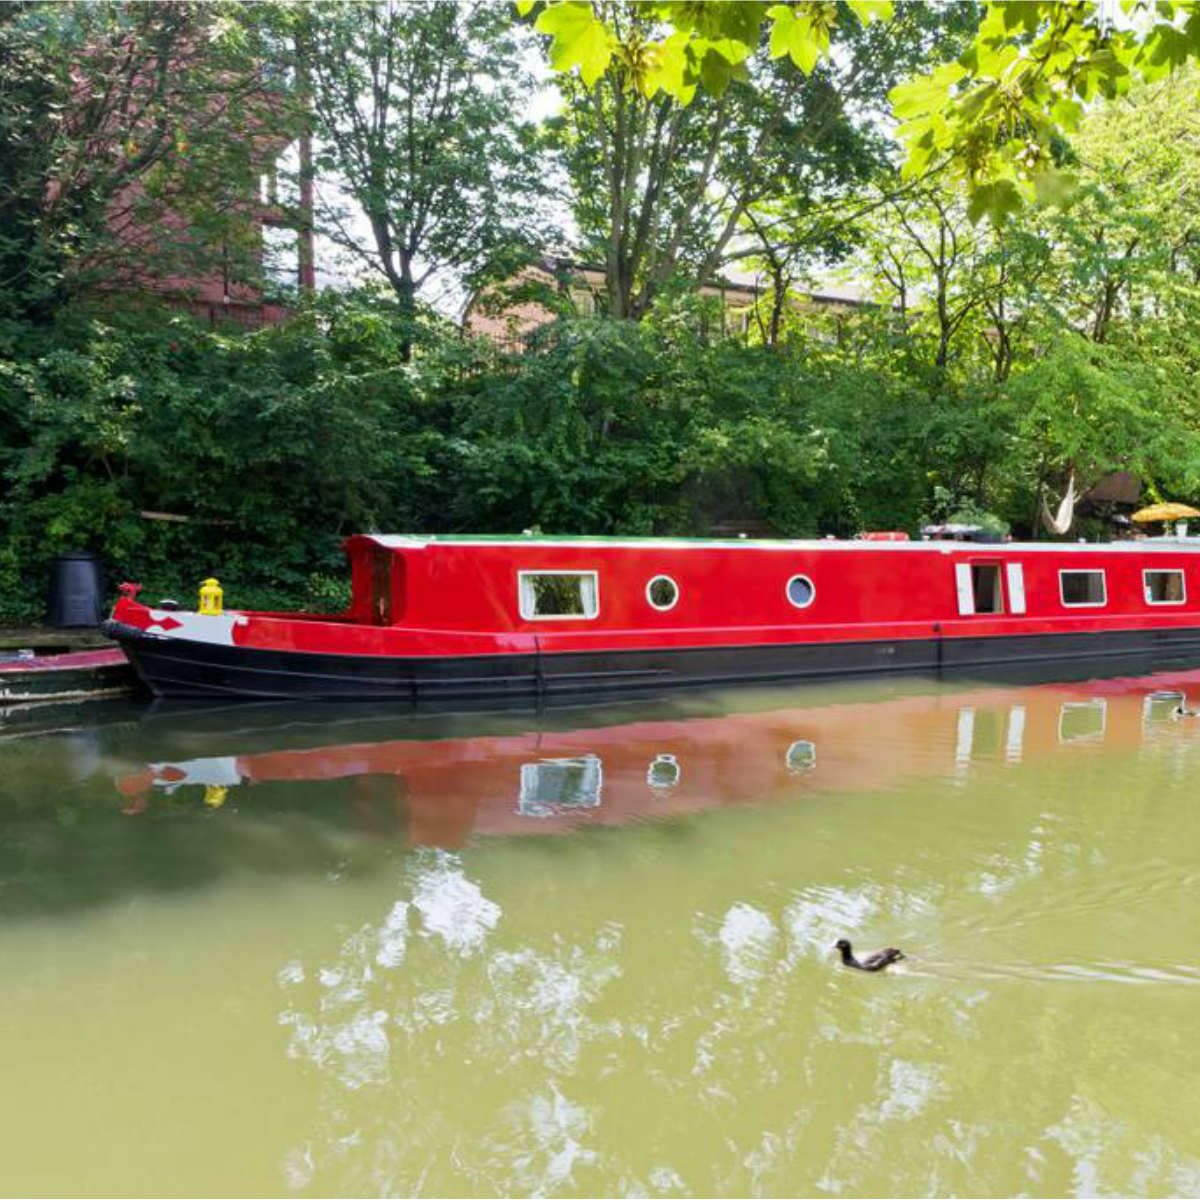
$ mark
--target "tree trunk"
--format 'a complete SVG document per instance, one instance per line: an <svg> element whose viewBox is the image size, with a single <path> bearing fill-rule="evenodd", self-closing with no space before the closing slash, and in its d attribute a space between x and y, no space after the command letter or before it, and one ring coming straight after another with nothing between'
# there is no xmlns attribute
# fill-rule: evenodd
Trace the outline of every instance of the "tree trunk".
<svg viewBox="0 0 1200 1200"><path fill-rule="evenodd" d="M784 270L781 264L772 262L772 282L773 292L769 328L768 344L773 347L777 346L779 339L786 303L787 287Z"/></svg>
<svg viewBox="0 0 1200 1200"><path fill-rule="evenodd" d="M413 349L413 329L417 313L416 295L417 291L413 270L413 259L411 254L401 251L398 276L394 285L400 308L403 325L403 331L400 348L401 361L407 363L411 361Z"/></svg>

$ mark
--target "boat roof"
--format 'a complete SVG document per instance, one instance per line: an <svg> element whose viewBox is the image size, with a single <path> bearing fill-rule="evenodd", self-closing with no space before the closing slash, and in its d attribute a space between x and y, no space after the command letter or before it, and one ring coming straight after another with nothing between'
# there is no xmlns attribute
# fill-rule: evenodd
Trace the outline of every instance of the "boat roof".
<svg viewBox="0 0 1200 1200"><path fill-rule="evenodd" d="M459 534L447 535L388 534L356 534L346 539L346 545L366 541L390 550L418 550L439 545L470 546L559 546L579 548L682 549L724 548L729 549L753 549L784 552L866 550L890 553L937 550L947 553L957 551L981 555L1054 552L1193 553L1200 551L1200 537L1161 537L1102 542L988 542L929 539L898 541L862 539L799 539L643 537L608 536L482 535Z"/></svg>

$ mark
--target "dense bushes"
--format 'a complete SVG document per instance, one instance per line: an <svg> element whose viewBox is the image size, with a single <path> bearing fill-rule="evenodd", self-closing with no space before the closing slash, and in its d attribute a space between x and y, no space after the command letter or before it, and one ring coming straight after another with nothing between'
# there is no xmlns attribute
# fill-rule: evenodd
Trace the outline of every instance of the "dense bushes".
<svg viewBox="0 0 1200 1200"><path fill-rule="evenodd" d="M1005 388L968 388L914 373L891 329L885 336L865 322L841 346L797 334L775 348L701 336L697 323L672 310L640 323L580 319L548 326L524 356L502 356L430 318L411 328L388 302L367 295L325 296L282 326L248 333L202 327L168 311L73 308L51 329L0 332L0 530L0 621L40 617L50 557L64 549L91 548L104 556L111 582L139 577L150 592L190 599L200 578L217 573L234 604L332 606L345 595L339 539L354 530L694 534L741 524L791 535L851 534L863 528L912 528L925 518L990 507L1018 529L1029 524L1046 463L1086 460L1093 468L1154 459L1179 478L1195 476L1196 440L1189 412L1148 399L1147 370L1114 350L1065 340ZM412 337L418 349L406 363L400 346ZM148 519L145 512L186 517L187 521Z"/></svg>
<svg viewBox="0 0 1200 1200"><path fill-rule="evenodd" d="M141 577L153 591L190 591L195 580L213 572L231 580L257 603L295 599L331 572L340 573L339 537L352 529L410 521L440 435L425 410L427 390L391 353L392 327L376 313L332 306L305 314L283 327L247 334L213 332L178 316L144 313L123 320L78 313L16 361L0 362L0 411L7 428L3 464L6 486L0 509L7 549L0 576L2 612L9 619L36 615L48 558L62 549L84 546L101 552L115 577ZM188 517L187 522L146 519L146 511Z"/></svg>

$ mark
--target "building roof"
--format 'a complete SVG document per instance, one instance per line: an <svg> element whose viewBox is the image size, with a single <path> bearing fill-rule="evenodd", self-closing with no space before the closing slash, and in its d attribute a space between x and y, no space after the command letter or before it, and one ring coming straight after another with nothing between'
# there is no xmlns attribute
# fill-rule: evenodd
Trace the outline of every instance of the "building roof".
<svg viewBox="0 0 1200 1200"><path fill-rule="evenodd" d="M867 289L857 284L830 280L798 290L815 300L830 303L860 306L876 303ZM726 290L744 291L750 296L756 296L767 290L768 286L762 273L730 268L711 278L703 286ZM602 263L590 262L565 254L547 254L537 261L537 265L550 272L573 271L603 276L606 270Z"/></svg>

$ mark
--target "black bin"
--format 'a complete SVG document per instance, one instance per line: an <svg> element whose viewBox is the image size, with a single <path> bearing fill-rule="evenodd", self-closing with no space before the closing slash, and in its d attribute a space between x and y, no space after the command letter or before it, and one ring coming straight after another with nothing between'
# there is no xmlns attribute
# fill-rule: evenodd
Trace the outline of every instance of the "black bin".
<svg viewBox="0 0 1200 1200"><path fill-rule="evenodd" d="M72 552L57 556L53 561L49 597L49 624L54 627L98 626L102 615L102 587L100 562L97 556L86 552Z"/></svg>

